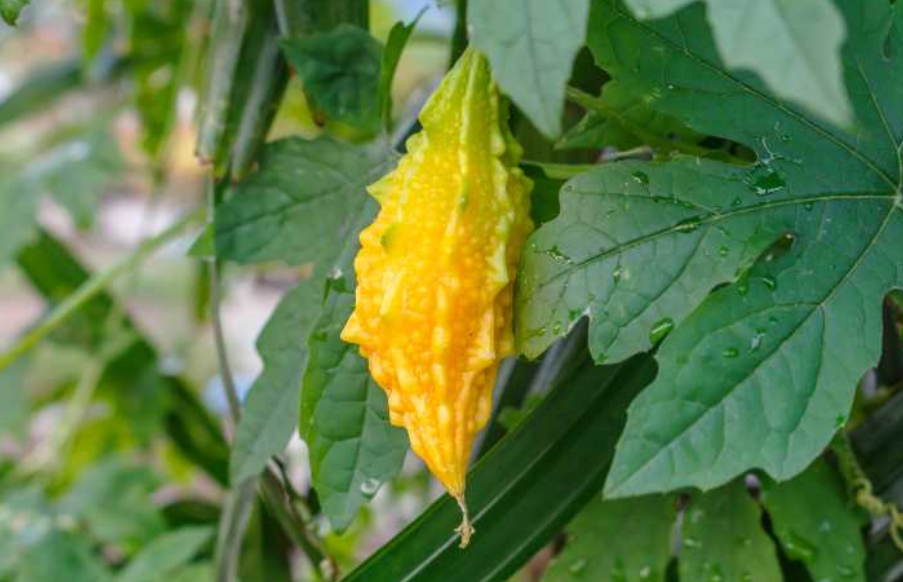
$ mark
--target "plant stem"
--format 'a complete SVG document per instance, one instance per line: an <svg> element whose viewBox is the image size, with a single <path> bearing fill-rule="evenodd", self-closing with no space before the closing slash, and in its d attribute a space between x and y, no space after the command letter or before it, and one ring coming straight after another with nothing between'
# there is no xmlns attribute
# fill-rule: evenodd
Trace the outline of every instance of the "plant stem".
<svg viewBox="0 0 903 582"><path fill-rule="evenodd" d="M186 227L196 222L201 216L201 211L197 210L189 213L159 234L144 241L128 255L109 268L94 275L52 310L47 317L26 333L13 345L0 355L0 371L6 369L18 358L34 347L50 333L64 323L92 299L107 288L116 278L132 270L157 250L180 234Z"/></svg>

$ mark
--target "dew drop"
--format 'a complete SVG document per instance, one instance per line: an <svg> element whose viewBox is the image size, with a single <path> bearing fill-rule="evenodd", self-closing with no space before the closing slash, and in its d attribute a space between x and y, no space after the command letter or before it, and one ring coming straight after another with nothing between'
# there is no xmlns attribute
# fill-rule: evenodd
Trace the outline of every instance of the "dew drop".
<svg viewBox="0 0 903 582"><path fill-rule="evenodd" d="M718 254L722 257L726 257L729 253L729 249L725 246L721 246L718 250Z"/></svg>
<svg viewBox="0 0 903 582"><path fill-rule="evenodd" d="M649 334L649 339L652 344L656 344L663 340L673 329L675 324L672 318L663 318L653 324Z"/></svg>
<svg viewBox="0 0 903 582"><path fill-rule="evenodd" d="M373 497L376 493L381 485L382 484L380 480L373 478L368 478L361 483L360 488L361 493L366 497Z"/></svg>
<svg viewBox="0 0 903 582"><path fill-rule="evenodd" d="M587 560L583 559L579 559L570 564L568 570L573 574L579 574L585 569L587 564Z"/></svg>
<svg viewBox="0 0 903 582"><path fill-rule="evenodd" d="M722 356L729 359L736 358L739 354L739 350L733 347L727 347L722 352Z"/></svg>
<svg viewBox="0 0 903 582"><path fill-rule="evenodd" d="M770 291L775 291L777 287L776 279L773 276L767 275L762 277L762 281L765 285Z"/></svg>

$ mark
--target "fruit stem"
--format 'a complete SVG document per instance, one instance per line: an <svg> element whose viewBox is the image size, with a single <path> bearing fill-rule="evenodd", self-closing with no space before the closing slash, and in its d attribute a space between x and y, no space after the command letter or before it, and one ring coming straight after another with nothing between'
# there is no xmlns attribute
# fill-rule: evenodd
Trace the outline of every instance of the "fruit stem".
<svg viewBox="0 0 903 582"><path fill-rule="evenodd" d="M469 511L463 494L454 496L462 512L462 523L454 530L461 536L461 541L459 547L462 549L466 548L469 544L471 538L475 531L470 521Z"/></svg>

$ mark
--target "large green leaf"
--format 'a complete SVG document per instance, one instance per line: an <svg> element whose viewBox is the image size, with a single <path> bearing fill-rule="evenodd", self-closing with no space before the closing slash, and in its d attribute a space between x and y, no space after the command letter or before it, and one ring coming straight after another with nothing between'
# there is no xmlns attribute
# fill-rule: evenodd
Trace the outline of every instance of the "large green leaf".
<svg viewBox="0 0 903 582"><path fill-rule="evenodd" d="M0 207L4 208L0 216L0 272L14 260L19 249L35 236L36 224L36 213L38 197L31 192L22 189L17 183L12 181L8 182L0 182Z"/></svg>
<svg viewBox="0 0 903 582"><path fill-rule="evenodd" d="M249 391L237 429L230 461L231 482L238 483L261 472L270 457L283 451L298 423L301 379L307 353L304 344L310 327L317 315L322 297L322 288L312 280L300 282L294 289L286 293L268 321L257 342L257 348L264 362L264 369Z"/></svg>
<svg viewBox="0 0 903 582"><path fill-rule="evenodd" d="M260 170L234 188L231 197L217 207L215 240L218 257L243 263L278 260L295 265L313 261L332 265L344 240L357 234L351 227L355 217L366 202L364 188L386 173L395 160L388 147L380 142L365 146L352 145L325 138L308 141L301 138L288 138L266 145L259 159Z"/></svg>
<svg viewBox="0 0 903 582"><path fill-rule="evenodd" d="M71 582L108 582L111 578L107 569L99 557L95 556L89 547L86 539L73 533L54 530L38 538L22 550L21 560L16 582L57 582L62 579Z"/></svg>
<svg viewBox="0 0 903 582"><path fill-rule="evenodd" d="M899 136L903 130L903 118L892 105L903 95L903 79L894 60L902 43L899 11L883 0L843 4L851 37L843 58L861 124L854 135L835 129L778 99L753 75L730 72L721 64L700 6L692 6L671 18L650 23L635 20L618 1L595 3L589 43L600 63L616 79L627 79L656 109L685 121L693 130L741 142L756 151L758 163L741 167L684 156L668 163L612 163L576 177L563 187L561 215L535 232L525 253L517 303L518 340L523 351L534 356L586 314L591 318L590 349L598 360L618 361L667 337L657 355L662 374L634 403L607 485L609 495L642 494L685 486L714 487L755 466L782 480L797 474L815 458L847 416L858 379L879 357L882 296L903 283L903 259L897 249L903 233L903 200L899 192Z"/></svg>
<svg viewBox="0 0 903 582"><path fill-rule="evenodd" d="M783 582L774 544L761 526L762 511L749 494L741 478L724 487L705 493L693 495L684 515L682 530L682 549L679 566L681 580L714 580L756 582Z"/></svg>
<svg viewBox="0 0 903 582"><path fill-rule="evenodd" d="M470 0L468 7L468 21L474 46L486 55L492 65L493 75L501 88L526 114L538 129L548 137L554 137L560 134L566 83L570 75L574 58L585 41L590 0L560 0L553 2L546 0Z"/></svg>
<svg viewBox="0 0 903 582"><path fill-rule="evenodd" d="M815 580L837 579L861 582L865 580L864 566L865 556L861 528L865 520L849 502L838 474L825 461L819 460L807 470L792 480L782 483L766 482L762 498L773 524L776 535L788 557L803 562Z"/></svg>
<svg viewBox="0 0 903 582"><path fill-rule="evenodd" d="M618 367L596 367L588 363L562 378L558 386L527 419L487 454L469 474L467 496L476 532L465 552L458 548L458 536L453 530L460 520L460 512L455 501L446 494L387 545L345 578L344 582L434 582L450 578L470 582L494 582L506 580L540 548L556 536L564 525L599 491L611 458L612 448L623 424L626 404L654 375L653 362L642 357Z"/></svg>
<svg viewBox="0 0 903 582"><path fill-rule="evenodd" d="M359 246L355 236L348 241L327 283L327 293L321 314L313 326L308 342L309 357L303 380L300 432L309 447L312 479L325 513L336 530L342 531L350 525L363 503L374 496L382 484L396 476L401 468L409 445L404 430L389 424L386 393L370 377L366 362L359 354L356 347L341 341L340 333L353 309L355 281L352 259ZM355 233L372 220L376 212L376 203L368 197L364 208L356 217Z"/></svg>
<svg viewBox="0 0 903 582"><path fill-rule="evenodd" d="M378 96L380 85L380 65L382 57L382 46L365 29L349 24L341 24L330 31L286 39L281 42L284 54L303 82L305 92L313 109L324 113L328 119L344 122L372 134L378 129L381 119Z"/></svg>
<svg viewBox="0 0 903 582"><path fill-rule="evenodd" d="M747 69L759 74L777 96L801 103L824 118L842 124L851 124L851 105L844 89L840 50L846 34L843 19L831 0L759 0L752 2L741 0L706 0L708 17L720 55L731 69ZM644 17L662 17L689 4L694 0L625 0L635 13Z"/></svg>
<svg viewBox="0 0 903 582"><path fill-rule="evenodd" d="M675 499L669 496L654 495L631 499L607 501L598 496L568 525L569 542L552 563L543 578L543 582L575 582L589 580L600 582L663 582L671 551L671 532L675 517ZM702 580L702 578L686 578L686 580Z"/></svg>

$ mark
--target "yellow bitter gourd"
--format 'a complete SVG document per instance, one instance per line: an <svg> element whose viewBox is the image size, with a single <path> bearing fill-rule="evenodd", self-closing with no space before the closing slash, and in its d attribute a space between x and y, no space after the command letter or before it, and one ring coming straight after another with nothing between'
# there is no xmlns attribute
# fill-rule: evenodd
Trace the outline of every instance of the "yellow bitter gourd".
<svg viewBox="0 0 903 582"><path fill-rule="evenodd" d="M512 325L513 281L521 248L533 226L529 216L529 193L533 185L517 166L522 151L508 131L506 109L491 78L487 61L478 52L466 51L421 112L422 131L408 139L407 152L396 169L368 189L382 206L377 219L360 234L361 248L355 260L357 285L355 309L342 332L342 340L359 345L375 381L387 392L391 423L407 428L412 447L460 504L465 518L460 528L462 547L466 545L472 532L464 499L466 470L476 432L486 424L491 411L493 387L500 359L514 352Z"/></svg>

